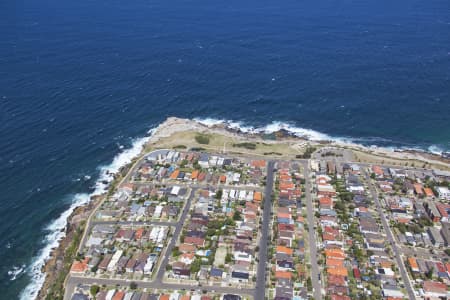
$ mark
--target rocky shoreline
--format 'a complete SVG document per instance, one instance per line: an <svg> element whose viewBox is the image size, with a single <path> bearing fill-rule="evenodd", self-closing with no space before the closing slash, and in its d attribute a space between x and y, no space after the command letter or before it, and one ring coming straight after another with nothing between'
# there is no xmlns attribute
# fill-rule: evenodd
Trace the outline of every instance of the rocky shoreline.
<svg viewBox="0 0 450 300"><path fill-rule="evenodd" d="M50 257L42 269L42 272L46 274L45 280L37 296L37 299L46 299L51 286L58 281L58 277L63 276L65 277L66 266L65 261L67 257L67 250L72 243L77 230L84 230L85 222L94 209L101 200L102 196L93 196L89 203L76 208L68 218L65 230L65 234L64 238L60 240L58 247L53 250Z"/></svg>
<svg viewBox="0 0 450 300"><path fill-rule="evenodd" d="M148 146L153 147L157 146L159 140L169 137L175 133L189 131L206 132L212 134L219 134L241 139L245 139L251 141L262 141L266 143L277 143L307 141L313 144L325 144L333 146L357 149L362 151L384 155L397 159L419 159L425 161L433 161L443 163L449 163L450 160L428 152L409 150L396 151L383 148L370 148L360 145L349 143L330 141L311 141L304 137L297 136L285 130L273 133L275 140L268 140L264 138L264 133L251 133L227 127L226 124L221 124L209 126L205 125L193 120L171 117L159 125L154 131L151 137L143 148L138 156L142 155ZM49 292L56 283L61 283L61 279L64 281L70 269L72 259L67 255L74 255L74 253L68 253L68 249L74 246L74 238L77 233L84 230L86 221L100 202L115 188L113 183L102 195L96 196L92 196L90 201L87 204L77 207L68 218L64 238L60 240L59 245L52 252L50 257L46 262L42 270L46 275L44 282L38 294L37 299L54 299L49 297ZM114 177L116 180L123 176L128 172L129 168L135 161L134 159L132 162L122 167ZM79 244L75 244L77 250ZM62 289L59 293L64 293Z"/></svg>

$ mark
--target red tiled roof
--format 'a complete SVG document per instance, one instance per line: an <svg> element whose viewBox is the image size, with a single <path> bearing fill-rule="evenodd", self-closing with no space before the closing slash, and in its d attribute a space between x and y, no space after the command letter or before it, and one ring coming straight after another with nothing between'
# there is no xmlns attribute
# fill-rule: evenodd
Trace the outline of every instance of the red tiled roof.
<svg viewBox="0 0 450 300"><path fill-rule="evenodd" d="M425 281L423 284L423 288L425 292L444 293L448 292L447 291L447 287L446 284L440 282L430 281Z"/></svg>

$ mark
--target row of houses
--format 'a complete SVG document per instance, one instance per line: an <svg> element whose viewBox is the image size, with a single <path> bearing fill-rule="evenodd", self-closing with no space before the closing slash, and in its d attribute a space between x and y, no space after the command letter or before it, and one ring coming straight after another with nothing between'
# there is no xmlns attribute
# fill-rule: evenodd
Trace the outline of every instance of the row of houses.
<svg viewBox="0 0 450 300"><path fill-rule="evenodd" d="M450 283L450 263L441 261L429 260L420 258L412 257L413 256L407 258L407 265L409 266L411 273L415 275L416 278L435 278L440 280L448 284Z"/></svg>
<svg viewBox="0 0 450 300"><path fill-rule="evenodd" d="M388 245L385 233L377 220L378 215L365 201L365 205L357 206L354 211L354 216L357 217L359 231L363 238L364 244L363 246L367 253L371 253L367 265L359 266L357 273L362 274L361 279L367 280L373 277L381 284L381 296L385 299L403 299L405 295L398 286L398 275L395 270L395 263L388 251ZM398 207L410 207L411 203L406 198L398 198ZM378 176L388 176L385 169L382 173L380 167L374 166L371 171ZM367 197L367 192L364 190L358 196ZM394 174L397 176L402 176L402 169ZM355 205L362 204L355 202L358 195L354 193L354 201ZM368 266L374 270L373 274L367 272ZM390 169L387 171L394 171Z"/></svg>
<svg viewBox="0 0 450 300"><path fill-rule="evenodd" d="M95 299L98 300L211 300L215 299L226 300L240 300L243 298L241 296L233 294L224 294L219 297L215 295L202 294L196 293L182 293L178 291L174 291L169 293L154 293L150 292L130 291L110 289L112 290L100 291L96 294ZM88 293L84 293L81 291L72 294L71 300L89 300L91 299Z"/></svg>
<svg viewBox="0 0 450 300"><path fill-rule="evenodd" d="M396 298L403 299L404 296L397 283L397 276L393 269L394 263L386 249L387 247L386 238L379 225L376 216L371 209L371 201L367 198L366 184L362 178L363 171L358 164L335 163L333 164L326 164L326 168L321 168L316 177L319 219L321 237L326 275L325 282L325 289L332 299L351 299L361 293L369 295L378 290L373 288L373 283L379 285L381 298L390 299ZM320 186L328 186L330 192L324 193ZM340 196L343 187L350 196ZM353 208L351 216L345 212ZM339 193L335 191L335 186L339 188ZM331 165L333 172L329 171Z"/></svg>
<svg viewBox="0 0 450 300"><path fill-rule="evenodd" d="M165 150L166 152L159 151L156 155L152 154L148 155L146 161L140 165L133 177L133 181L171 181L194 182L213 184L225 184L229 185L242 184L251 184L255 185L259 184L265 171L266 164L265 160L257 160L245 161L235 158L227 158L206 153L190 152L182 152Z"/></svg>
<svg viewBox="0 0 450 300"><path fill-rule="evenodd" d="M106 201L102 205L96 214L96 219L105 221L118 220L134 222L135 221L149 221L164 220L169 221L177 219L186 199L189 194L189 188L177 186L165 187L156 187L152 185L144 185L140 184L126 183L118 189L116 193Z"/></svg>
<svg viewBox="0 0 450 300"><path fill-rule="evenodd" d="M341 176L340 170L336 170L336 164L327 163L316 176L317 194L317 198L318 210L320 215L319 222L323 254L325 259L324 262L326 278L324 279L325 285L325 289L331 299L335 299L350 300L350 294L348 280L348 268L347 255L344 250L346 242L342 233L340 221L334 208L337 194L335 188L332 183L332 178L327 173L336 176ZM323 187L328 187L325 193Z"/></svg>
<svg viewBox="0 0 450 300"><path fill-rule="evenodd" d="M198 199L194 205L189 221L185 226L183 238L178 248L178 252L172 260L172 270L170 276L178 278L214 281L226 281L230 283L250 283L254 274L254 267L257 229L259 225L259 220L261 195L255 191L220 190L221 198L217 199L218 190L203 189L199 191ZM200 270L196 265L201 261Z"/></svg>
<svg viewBox="0 0 450 300"><path fill-rule="evenodd" d="M428 198L421 198L416 195L385 195L383 203L390 213L392 218L396 223L398 227L402 226L407 229L414 229L413 232L403 230L396 234L400 242L414 246L433 248L441 248L449 245L450 239L450 235L446 229L449 220L448 216L450 212L450 204L441 202Z"/></svg>
<svg viewBox="0 0 450 300"><path fill-rule="evenodd" d="M123 274L150 275L164 246L169 232L169 228L165 226L151 226L135 228L129 227L118 227L113 225L97 224L92 229L83 249L84 259L80 261L75 261L71 268L71 272L84 274L89 272L101 274L105 273L112 276L119 274ZM132 252L127 249L138 249Z"/></svg>
<svg viewBox="0 0 450 300"><path fill-rule="evenodd" d="M413 257L408 257L406 264L414 278L418 279L417 282L421 283L422 287L419 291L421 295L427 299L448 299L450 296L450 292L448 289L450 282L450 263L446 262L435 261ZM440 281L431 280L429 279L436 279Z"/></svg>
<svg viewBox="0 0 450 300"><path fill-rule="evenodd" d="M272 259L272 281L275 287L274 295L274 299L307 299L307 290L305 284L305 267L303 262L305 254L303 222L303 217L297 213L297 209L301 207L301 183L302 176L298 171L299 166L289 162L278 162L277 168L278 168L277 178L278 186L278 197L276 205L276 226L274 234L274 250L275 255ZM299 292L293 292L296 287Z"/></svg>
<svg viewBox="0 0 450 300"><path fill-rule="evenodd" d="M377 178L395 178L410 179L416 181L424 181L428 179L432 181L439 182L444 182L450 180L450 172L433 169L434 170L418 169L398 168L382 166L378 165L373 165L371 168L372 173L374 173Z"/></svg>
<svg viewBox="0 0 450 300"><path fill-rule="evenodd" d="M445 182L450 178L448 172L444 172L436 170L413 170L388 168L377 165L373 165L370 170L378 183L380 188L385 192L388 193L394 192L393 187L394 180L399 180L403 183L402 188L402 192L410 196L414 195L423 198L433 199L438 198L442 200L449 201L450 199L450 191L448 186L439 186L439 182ZM424 185L425 180L438 183L438 185L433 188Z"/></svg>

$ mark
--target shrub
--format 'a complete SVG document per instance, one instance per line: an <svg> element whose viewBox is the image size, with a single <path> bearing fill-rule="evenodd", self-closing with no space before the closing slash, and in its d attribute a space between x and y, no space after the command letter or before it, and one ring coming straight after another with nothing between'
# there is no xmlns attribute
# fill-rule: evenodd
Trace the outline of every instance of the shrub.
<svg viewBox="0 0 450 300"><path fill-rule="evenodd" d="M296 158L300 158L307 159L311 158L311 154L316 150L316 147L308 146L307 146L303 154L299 155L296 155Z"/></svg>
<svg viewBox="0 0 450 300"><path fill-rule="evenodd" d="M262 154L267 155L276 155L281 156L282 154L278 152L265 152Z"/></svg>
<svg viewBox="0 0 450 300"><path fill-rule="evenodd" d="M197 134L195 137L196 142L200 144L209 144L210 140L209 136L205 134Z"/></svg>
<svg viewBox="0 0 450 300"><path fill-rule="evenodd" d="M256 149L256 145L257 144L248 142L244 142L242 143L237 143L233 144L233 147L245 148L250 150L254 150Z"/></svg>

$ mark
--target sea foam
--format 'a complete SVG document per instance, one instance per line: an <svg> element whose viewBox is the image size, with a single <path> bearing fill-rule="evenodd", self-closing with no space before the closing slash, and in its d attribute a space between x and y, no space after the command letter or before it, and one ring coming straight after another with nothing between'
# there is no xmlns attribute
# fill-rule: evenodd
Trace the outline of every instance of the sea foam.
<svg viewBox="0 0 450 300"><path fill-rule="evenodd" d="M8 271L8 276L10 276L10 281L14 281L15 280L24 273L26 269L26 265L23 265L19 266L13 266L11 270Z"/></svg>
<svg viewBox="0 0 450 300"><path fill-rule="evenodd" d="M64 229L67 223L67 219L76 207L86 204L89 200L89 194L75 194L72 203L69 209L65 211L55 220L45 227L45 231L50 232L44 237L45 245L39 252L37 256L33 259L31 264L27 269L27 274L31 277L31 281L23 291L21 292L20 297L21 300L35 299L45 280L45 274L41 271L46 262L50 257L52 249L57 247L59 242L65 235Z"/></svg>
<svg viewBox="0 0 450 300"><path fill-rule="evenodd" d="M141 152L142 148L156 129L152 129L148 131L149 136L134 140L132 147L123 151L117 155L109 165L99 167L100 175L95 185L95 189L91 195L85 194L78 194L74 195L71 207L62 213L59 218L50 223L46 228L50 233L45 238L46 243L27 269L27 272L31 278L31 282L22 292L20 296L21 300L35 299L45 280L45 274L40 271L49 258L52 249L58 246L59 242L65 235L64 229L67 223L67 219L74 210L78 207L85 204L90 200L90 196L102 194L107 189L115 174L120 168L129 163ZM298 127L289 122L274 121L267 125L259 127L255 127L242 122L230 120L210 118L194 118L194 120L204 125L209 127L217 125L223 125L228 128L241 131L245 133L264 133L269 134L280 130L284 130L296 136L306 138L313 141L322 141L326 140L339 142L354 143L363 143L380 141L387 142L387 139L377 138L364 138L334 137L324 133L310 129ZM443 150L436 146L430 146L427 150L432 153L441 154Z"/></svg>
<svg viewBox="0 0 450 300"><path fill-rule="evenodd" d="M285 130L293 135L306 138L310 140L317 141L329 140L342 141L349 141L351 138L341 137L332 137L324 133L310 129L296 127L293 123L289 122L274 121L271 123L264 126L258 127L248 125L243 122L235 121L231 120L208 118L195 118L194 120L204 125L209 127L217 125L223 125L228 128L241 131L245 133L264 133L268 134L276 132L281 130Z"/></svg>
<svg viewBox="0 0 450 300"><path fill-rule="evenodd" d="M234 130L239 130L244 133L263 133L268 134L283 130L295 136L307 139L313 141L331 141L352 144L362 145L373 148L380 148L393 151L398 150L403 150L424 151L438 155L441 155L444 151L442 147L435 145L428 146L406 145L401 145L390 139L379 137L359 137L337 136L333 136L311 129L298 127L291 122L274 121L269 124L263 126L257 127L249 125L243 122L231 120L210 118L194 118L195 121L209 127L221 125Z"/></svg>
<svg viewBox="0 0 450 300"><path fill-rule="evenodd" d="M45 231L49 233L44 237L45 245L39 252L37 256L33 258L31 264L27 267L26 271L31 280L24 290L20 293L20 300L28 300L36 298L45 280L45 273L42 272L42 268L50 257L51 251L58 246L60 240L65 237L65 228L67 224L67 219L77 207L87 204L90 200L91 196L99 195L105 192L114 177L114 173L118 172L120 168L131 162L134 157L138 156L146 142L150 139L150 135L155 131L150 130L148 136L134 140L131 147L118 154L109 165L99 167L99 176L96 182L94 191L90 194L75 194L72 198L71 206L58 217L45 227Z"/></svg>

